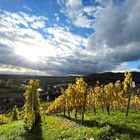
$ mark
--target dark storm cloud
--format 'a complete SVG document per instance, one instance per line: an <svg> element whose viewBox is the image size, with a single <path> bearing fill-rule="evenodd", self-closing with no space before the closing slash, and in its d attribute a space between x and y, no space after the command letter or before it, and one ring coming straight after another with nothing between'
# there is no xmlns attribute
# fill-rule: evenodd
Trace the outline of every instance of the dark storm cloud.
<svg viewBox="0 0 140 140"><path fill-rule="evenodd" d="M140 1L138 0L133 0L135 1L129 0L125 0L120 6L116 6L112 4L107 5L107 6L104 10L96 20L95 27L95 33L89 37L89 50L95 52L102 57L105 63L111 62L114 67L116 63L119 67L119 64L123 64L123 62L127 62L139 60L140 58L140 30L139 26L140 22Z"/></svg>
<svg viewBox="0 0 140 140"><path fill-rule="evenodd" d="M140 65L139 66L138 64L137 69L140 70Z"/></svg>
<svg viewBox="0 0 140 140"><path fill-rule="evenodd" d="M132 43L129 43L131 44L124 46L126 47L122 46L119 46L115 48L112 52L108 53L107 57L105 58L109 59L112 59L112 61L117 62L121 62L119 63L123 62L127 62L136 61L140 59L140 49L139 45L140 47L140 42L136 42Z"/></svg>
<svg viewBox="0 0 140 140"><path fill-rule="evenodd" d="M62 72L64 74L69 75L74 74L72 75L76 74L83 75L89 74L95 72L100 72L109 71L113 69L111 68L116 68L118 64L118 62L114 63L110 62L112 61L106 61L108 62L104 61L105 60L101 57L97 57L99 56L94 57L91 55L84 54L82 53L76 52L76 53L68 57L66 57L62 59L59 60L59 62L61 65L57 67L57 70Z"/></svg>
<svg viewBox="0 0 140 140"><path fill-rule="evenodd" d="M104 10L104 11L97 20L95 24L96 38L100 38L102 40L100 41L105 41L106 44L110 47L114 47L122 45L126 45L132 42L139 42L140 40L140 30L139 26L140 20L140 1L138 0L133 0L135 1L130 0L126 0L121 6L117 6L109 5Z"/></svg>

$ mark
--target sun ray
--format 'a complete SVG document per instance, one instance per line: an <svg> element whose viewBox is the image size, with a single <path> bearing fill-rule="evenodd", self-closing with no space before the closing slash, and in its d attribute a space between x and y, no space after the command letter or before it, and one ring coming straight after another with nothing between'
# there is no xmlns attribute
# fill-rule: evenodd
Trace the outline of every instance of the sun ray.
<svg viewBox="0 0 140 140"><path fill-rule="evenodd" d="M15 53L18 55L22 56L26 59L32 62L38 62L42 56L41 49L40 49L36 47L27 47L23 46L25 47L18 47L15 49Z"/></svg>

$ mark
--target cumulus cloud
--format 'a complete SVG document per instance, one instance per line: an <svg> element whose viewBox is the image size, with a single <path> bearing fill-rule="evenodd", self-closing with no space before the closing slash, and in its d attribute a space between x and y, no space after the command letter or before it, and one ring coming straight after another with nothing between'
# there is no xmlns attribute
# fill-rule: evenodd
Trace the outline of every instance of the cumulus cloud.
<svg viewBox="0 0 140 140"><path fill-rule="evenodd" d="M112 3L108 3L104 9L97 7L101 10L99 15L95 8L89 6L85 8L81 5L81 1L70 1L65 4L60 0L59 3L63 4L68 7L66 14L70 16L74 15L74 20L69 18L76 26L81 27L87 28L92 27L88 19L86 23L83 17L84 15L81 14L83 11L89 16L96 13L98 16L92 21L92 25L94 22L95 31L88 39L79 35L72 33L65 27L46 27L46 22L47 18L42 16L29 15L29 14L21 12L14 13L6 11L0 11L0 73L19 73L32 74L53 75L79 75L88 74L94 72L117 71L121 71L126 69L127 63L133 61L140 60L140 54L139 56L140 48L140 28L139 30L140 16L139 14L140 10L140 4L139 0L132 1L130 0L125 1L120 5L115 5ZM29 59L18 53L17 49L21 48L26 48L32 52L30 53L34 53L38 52L38 62L30 62ZM74 9L77 9L78 15L74 14ZM84 23L83 26L80 22ZM39 32L40 29L43 32ZM80 19L81 18L81 21L77 21ZM66 10L64 7L64 12ZM59 15L55 15L56 17Z"/></svg>
<svg viewBox="0 0 140 140"><path fill-rule="evenodd" d="M90 6L84 7L82 1L83 0L58 0L57 2L61 7L61 12L64 13L73 24L74 25L77 27L86 28L93 28L94 24L94 18L90 18L86 15L89 15L93 17L95 15L90 13L93 13L98 10L95 7L93 10L92 6Z"/></svg>
<svg viewBox="0 0 140 140"><path fill-rule="evenodd" d="M105 56L105 60L108 61L112 61L112 63L116 63L120 64L124 62L126 62L135 61L140 59L140 53L139 55L140 49L140 30L139 26L140 20L140 1L138 0L133 1L129 0L125 1L121 4L122 5L117 6L112 3L108 4L106 8L104 10L96 20L95 25L95 33L89 37L88 45L90 50L99 54L99 55L103 54Z"/></svg>
<svg viewBox="0 0 140 140"><path fill-rule="evenodd" d="M85 74L93 72L100 72L110 70L115 66L109 62L105 64L101 57L99 57L93 53L87 50L87 39L78 35L74 34L70 32L64 28L60 27L51 28L47 28L41 27L42 31L47 35L46 37L35 29L30 26L30 22L32 23L33 19L29 19L32 17L24 13L23 12L21 16L19 13L15 13L14 17L18 16L23 18L24 20L19 22L14 19L11 22L11 15L14 13L6 14L7 20L0 18L1 23L0 34L0 60L1 66L0 72L3 73L17 73L24 74L22 73L36 74L41 73L39 74L54 75L66 75ZM24 53L34 54L37 51L39 55L40 53L38 62L30 62L25 56L24 58ZM19 25L24 23L28 23L26 27L22 27ZM22 50L21 54L17 53L17 48ZM31 52L24 52L23 48L24 48ZM1 18L6 16L2 14Z"/></svg>
<svg viewBox="0 0 140 140"><path fill-rule="evenodd" d="M51 41L55 44L53 45L58 44L65 46L68 46L66 47L71 48L69 51L73 50L76 48L78 49L81 45L82 44L83 46L87 46L87 40L84 38L78 35L73 34L67 31L63 28L59 27L55 27L57 28L47 28L46 31L47 32L53 36L53 37ZM67 52L69 53L71 52Z"/></svg>
<svg viewBox="0 0 140 140"><path fill-rule="evenodd" d="M6 70L13 71L13 74L14 73L18 71L22 73L24 73L23 72L23 68L25 73L29 72L30 69L32 71L30 72L37 71L44 73L42 74L46 73L48 75L56 75L60 74L63 75L70 74L74 74L76 73L72 72L70 67L68 66L71 62L67 60L70 56L74 56L73 60L72 61L75 61L76 57L74 53L79 51L80 52L83 50L78 46L84 45L82 46L86 46L86 39L80 36L76 35L73 34L61 27L51 28L46 28L45 30L44 26L40 27L44 33L51 35L46 37L42 34L38 32L34 27L33 29L32 21L33 23L36 19L37 21L44 20L41 22L44 22L45 17L41 17L31 16L25 13L12 13L5 11L4 10L1 14L0 23L1 28L0 29L0 63L4 65L8 65L4 69L1 64L1 73L2 71L9 72ZM39 55L39 59L38 62L30 62L25 56L24 58L24 53L32 54L36 53L37 50ZM17 54L17 49L23 51ZM31 51L29 52L24 52L24 49L28 51ZM15 68L11 70L10 70L11 66ZM26 26L21 26L21 24L25 25ZM22 68L22 69L18 69L18 68ZM27 72L25 71L27 68ZM78 74L78 69L77 72Z"/></svg>
<svg viewBox="0 0 140 140"><path fill-rule="evenodd" d="M0 19L2 23L1 22L0 26L8 26L15 27L22 26L27 27L25 28L31 27L35 29L37 29L45 27L45 20L47 20L47 18L42 16L38 16L32 15L34 16L25 13L23 12L14 13L2 10L0 10L1 17L0 18Z"/></svg>

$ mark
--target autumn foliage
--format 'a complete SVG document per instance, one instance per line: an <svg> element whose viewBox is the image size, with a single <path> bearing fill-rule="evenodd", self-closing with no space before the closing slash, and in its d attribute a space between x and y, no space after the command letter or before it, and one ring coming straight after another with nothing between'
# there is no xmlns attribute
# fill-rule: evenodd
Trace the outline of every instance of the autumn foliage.
<svg viewBox="0 0 140 140"><path fill-rule="evenodd" d="M39 86L39 81L37 80L30 80L28 86L28 87L25 94L25 103L24 107L25 109L25 113L24 120L28 123L32 125L31 127L36 123L37 123L40 118L40 103L38 90Z"/></svg>
<svg viewBox="0 0 140 140"><path fill-rule="evenodd" d="M85 116L87 110L92 110L94 111L94 115L96 115L98 109L106 110L109 116L112 109L122 110L126 110L127 107L128 97L129 88L132 81L132 75L130 72L126 72L125 75L124 81L122 82L119 80L118 80L114 83L109 83L105 85L101 85L98 81L95 86L88 86L88 85L84 80L83 78L77 78L75 84L69 84L67 89L66 90L62 90L62 95L55 99L55 100L49 107L46 112L49 114L50 113L60 113L64 112L64 116L66 114L66 110L68 113L70 118L70 112L74 112L75 114L75 120L77 116L78 111L81 115L82 117L82 125L84 120L84 114ZM140 99L137 95L133 94L131 98L131 107L136 109L140 107Z"/></svg>

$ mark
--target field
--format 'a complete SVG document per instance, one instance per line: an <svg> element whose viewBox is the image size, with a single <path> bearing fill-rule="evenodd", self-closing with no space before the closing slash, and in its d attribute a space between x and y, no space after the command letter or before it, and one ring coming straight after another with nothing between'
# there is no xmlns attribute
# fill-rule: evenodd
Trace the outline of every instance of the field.
<svg viewBox="0 0 140 140"><path fill-rule="evenodd" d="M11 123L2 125L0 127L0 139L3 140L13 140L11 139L18 140L42 140L74 140L112 140L139 140L140 138L140 111L136 113L133 113L129 114L128 118L126 118L124 113L123 112L113 111L112 112L109 116L101 111L98 111L97 115L93 117L93 112L89 112L85 117L85 121L83 126L81 125L80 118L80 114L76 121L73 121L73 115L71 119L70 119L66 117L58 116L51 116L43 115L42 118L42 122L37 125L32 131L28 131L25 126L26 126L23 120L15 121Z"/></svg>
<svg viewBox="0 0 140 140"><path fill-rule="evenodd" d="M0 88L0 97L5 97L18 96L22 96L23 94L24 93L20 93L17 91L13 91L10 89L4 88Z"/></svg>
<svg viewBox="0 0 140 140"><path fill-rule="evenodd" d="M25 91L26 87L26 86L22 84L20 85L14 84L12 84L9 86L6 85L0 86L0 97L5 98L3 97L17 96L22 96L24 91Z"/></svg>

